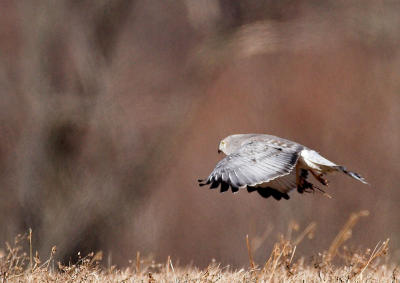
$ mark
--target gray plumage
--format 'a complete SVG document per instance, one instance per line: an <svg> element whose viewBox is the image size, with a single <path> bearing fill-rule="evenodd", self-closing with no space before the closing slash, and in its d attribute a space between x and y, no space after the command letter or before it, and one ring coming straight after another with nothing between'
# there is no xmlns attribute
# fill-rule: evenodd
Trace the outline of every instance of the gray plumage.
<svg viewBox="0 0 400 283"><path fill-rule="evenodd" d="M315 151L295 142L284 139L274 136L262 134L239 134L226 137L220 143L218 151L226 154L227 156L218 162L215 168L206 180L199 180L200 186L209 185L212 190L221 185L221 192L228 191L230 187L233 192L237 192L241 188L247 188L248 192L257 191L261 196L266 197L272 196L279 201L282 198L289 199L288 192L296 188L301 193L305 191L314 191L314 188L323 191L311 183L307 181L309 171L322 185L327 185L327 180L323 178L324 174L335 171L340 171L364 183L368 183L359 174L349 171L344 167L336 164L323 157Z"/></svg>

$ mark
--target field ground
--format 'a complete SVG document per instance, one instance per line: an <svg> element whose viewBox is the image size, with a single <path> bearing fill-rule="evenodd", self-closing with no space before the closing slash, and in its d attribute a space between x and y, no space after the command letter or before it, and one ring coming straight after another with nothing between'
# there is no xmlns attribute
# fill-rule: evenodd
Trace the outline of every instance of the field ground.
<svg viewBox="0 0 400 283"><path fill-rule="evenodd" d="M33 251L31 243L32 231L24 235L18 235L13 245L6 243L6 250L0 253L0 276L1 282L159 282L400 282L400 268L388 260L389 239L378 243L374 249L354 252L342 244L351 237L351 230L360 218L369 214L365 211L352 214L346 223L333 241L328 250L317 254L311 263L306 263L305 258L295 254L297 245L306 237L312 235L316 224L312 223L294 239L288 239L283 236L276 242L268 260L260 266L253 261L252 243L247 236L245 243L248 249L249 263L249 268L236 269L213 262L206 268L186 267L174 266L173 262L170 257L163 263L156 264L151 260L141 258L139 252L128 268L122 269L113 266L105 268L102 264L102 252L93 253L79 258L78 262L67 266L55 261L56 247L53 247L47 260L41 261ZM23 250L23 246L27 246L28 251ZM294 225L293 229L298 230Z"/></svg>
<svg viewBox="0 0 400 283"><path fill-rule="evenodd" d="M333 269L328 272L319 270L312 267L300 267L294 274L290 274L284 267L277 267L274 273L270 272L263 273L259 271L243 270L232 271L217 267L210 267L204 270L200 270L192 268L179 268L174 271L167 272L164 270L158 273L144 273L136 274L129 271L101 271L84 267L73 267L70 272L58 273L50 273L46 270L42 270L31 273L24 273L19 276L11 276L6 282L398 282L398 278L393 270L383 265L374 270L369 269L358 276L350 278L348 277L351 272L351 267L342 267Z"/></svg>

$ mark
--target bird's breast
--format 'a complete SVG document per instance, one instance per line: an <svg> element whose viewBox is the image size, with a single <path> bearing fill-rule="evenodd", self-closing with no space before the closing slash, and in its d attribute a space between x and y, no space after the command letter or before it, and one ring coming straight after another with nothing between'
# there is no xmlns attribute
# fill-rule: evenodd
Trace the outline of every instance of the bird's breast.
<svg viewBox="0 0 400 283"><path fill-rule="evenodd" d="M321 171L321 168L317 163L313 162L314 158L313 155L314 157L313 151L308 149L303 149L300 154L298 165L301 169L310 169L314 170Z"/></svg>

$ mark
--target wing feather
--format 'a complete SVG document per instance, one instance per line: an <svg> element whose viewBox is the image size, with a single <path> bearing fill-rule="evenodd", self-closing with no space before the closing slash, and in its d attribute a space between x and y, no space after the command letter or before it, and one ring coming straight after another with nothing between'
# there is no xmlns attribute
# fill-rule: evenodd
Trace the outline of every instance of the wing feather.
<svg viewBox="0 0 400 283"><path fill-rule="evenodd" d="M204 184L211 184L210 188L215 188L220 183L224 184L220 191L227 191L227 186L224 182L232 187L232 191L236 191L241 187L253 187L270 182L280 177L290 174L295 166L298 160L301 148L297 147L280 147L276 145L270 145L264 142L258 142L250 141L242 146L238 151L227 156L218 162L215 168L207 179ZM275 189L274 186L269 186L269 191L264 193L265 197L271 195L278 199L282 197L286 198L287 187L293 188L292 182L287 183L286 181L272 183L279 189ZM274 191L278 191L276 194Z"/></svg>

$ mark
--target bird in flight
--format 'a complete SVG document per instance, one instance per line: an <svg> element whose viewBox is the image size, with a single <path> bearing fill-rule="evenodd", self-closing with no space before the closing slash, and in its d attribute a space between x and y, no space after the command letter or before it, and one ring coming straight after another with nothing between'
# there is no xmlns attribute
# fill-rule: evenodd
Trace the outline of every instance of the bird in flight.
<svg viewBox="0 0 400 283"><path fill-rule="evenodd" d="M230 187L233 193L239 190L246 187L248 192L252 192L257 191L262 197L267 198L271 196L277 200L283 199L289 199L288 192L295 189L300 193L318 190L329 196L321 189L308 181L309 173L322 185L327 186L329 182L323 177L328 173L337 171L342 172L355 179L365 184L368 184L365 179L358 174L347 170L344 166L338 165L321 156L319 153L298 143L274 136L263 134L235 134L227 137L222 140L219 145L218 153L223 153L227 156L219 161L216 166L207 179L204 180L198 179L200 186L209 185L211 189L216 189L220 184L220 192L228 191Z"/></svg>

